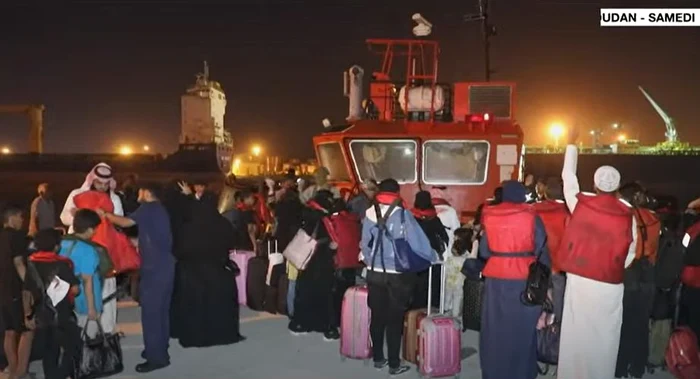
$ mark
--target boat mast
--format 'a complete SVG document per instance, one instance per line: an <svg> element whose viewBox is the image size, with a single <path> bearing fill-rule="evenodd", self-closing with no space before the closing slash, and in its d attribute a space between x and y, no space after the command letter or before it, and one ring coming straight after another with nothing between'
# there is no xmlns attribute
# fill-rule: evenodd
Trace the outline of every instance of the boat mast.
<svg viewBox="0 0 700 379"><path fill-rule="evenodd" d="M464 20L469 22L472 21L481 21L483 39L484 55L484 67L485 81L490 82L491 74L495 72L491 70L490 63L490 37L496 36L496 27L489 23L489 13L488 9L489 5L489 0L479 0L479 14L470 14L465 16Z"/></svg>
<svg viewBox="0 0 700 379"><path fill-rule="evenodd" d="M674 143L678 142L678 138L677 131L675 126L674 121L652 98L641 86L638 86L639 89L645 97L650 103L663 120L666 127L666 131L665 135L667 143Z"/></svg>

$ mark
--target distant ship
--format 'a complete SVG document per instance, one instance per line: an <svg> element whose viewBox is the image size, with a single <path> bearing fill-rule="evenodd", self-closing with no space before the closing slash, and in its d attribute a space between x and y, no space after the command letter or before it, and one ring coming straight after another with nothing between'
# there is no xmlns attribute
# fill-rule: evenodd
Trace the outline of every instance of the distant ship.
<svg viewBox="0 0 700 379"><path fill-rule="evenodd" d="M195 83L181 97L181 128L178 151L164 156L151 154L131 154L127 156L120 154L43 154L43 105L0 105L0 113L9 112L26 113L29 119L30 134L28 154L11 154L5 150L0 158L0 173L23 172L88 172L97 162L108 162L117 172L144 173L190 172L216 174L228 174L231 170L233 151L233 141L231 135L224 127L224 118L227 102L225 94L220 83L210 79L208 64L204 61L204 71L198 75Z"/></svg>

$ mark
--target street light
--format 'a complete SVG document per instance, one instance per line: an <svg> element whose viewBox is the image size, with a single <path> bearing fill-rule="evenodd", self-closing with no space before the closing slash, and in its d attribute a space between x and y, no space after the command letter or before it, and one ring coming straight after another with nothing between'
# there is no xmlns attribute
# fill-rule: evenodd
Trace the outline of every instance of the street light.
<svg viewBox="0 0 700 379"><path fill-rule="evenodd" d="M618 123L613 123L612 126L613 129L618 129L620 128L620 124Z"/></svg>
<svg viewBox="0 0 700 379"><path fill-rule="evenodd" d="M143 150L146 152L150 151L150 146L148 145L143 145Z"/></svg>
<svg viewBox="0 0 700 379"><path fill-rule="evenodd" d="M252 154L257 157L258 155L259 157L262 151L262 148L258 145L254 145L251 149Z"/></svg>
<svg viewBox="0 0 700 379"><path fill-rule="evenodd" d="M620 134L617 139L619 143L620 142L624 142L626 139L626 138L625 134Z"/></svg>
<svg viewBox="0 0 700 379"><path fill-rule="evenodd" d="M551 125L549 131L550 135L554 138L555 142L555 146L558 147L559 145L559 141L560 137L564 134L564 126L558 123L556 123Z"/></svg>
<svg viewBox="0 0 700 379"><path fill-rule="evenodd" d="M1 151L3 155L7 155L11 153L11 149L9 147L5 146L3 147L2 147Z"/></svg>
<svg viewBox="0 0 700 379"><path fill-rule="evenodd" d="M125 145L120 147L119 154L122 155L127 156L132 154L133 152L132 148L129 146L128 146Z"/></svg>

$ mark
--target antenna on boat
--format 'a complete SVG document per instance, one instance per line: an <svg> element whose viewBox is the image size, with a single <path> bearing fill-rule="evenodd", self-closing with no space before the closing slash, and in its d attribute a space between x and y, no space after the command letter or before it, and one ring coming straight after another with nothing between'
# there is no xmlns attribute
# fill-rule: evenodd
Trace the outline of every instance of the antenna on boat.
<svg viewBox="0 0 700 379"><path fill-rule="evenodd" d="M484 49L484 59L485 81L489 83L491 74L495 72L490 69L490 37L497 35L497 27L489 23L489 11L488 13L489 0L479 0L479 13L475 14L469 14L464 17L464 20L468 22L475 21L481 21L482 25L482 29Z"/></svg>
<svg viewBox="0 0 700 379"><path fill-rule="evenodd" d="M205 82L208 82L209 76L209 69L208 62L205 60L203 63L204 67L203 76L203 78Z"/></svg>

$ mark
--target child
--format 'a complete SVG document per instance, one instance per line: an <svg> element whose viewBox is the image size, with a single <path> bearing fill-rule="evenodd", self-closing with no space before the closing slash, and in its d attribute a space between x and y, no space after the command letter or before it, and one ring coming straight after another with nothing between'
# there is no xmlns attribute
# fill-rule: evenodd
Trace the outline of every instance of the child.
<svg viewBox="0 0 700 379"><path fill-rule="evenodd" d="M90 240L95 233L95 229L102 221L97 213L88 209L78 209L75 214L73 220L73 228L76 239L64 239L61 243L60 255L69 258L73 263L75 276L80 280L80 293L75 299L75 308L78 324L82 328L87 328L87 333L89 337L94 337L97 331L97 323L91 323L88 329L88 320L97 321L102 310L102 281L99 268L99 255L94 245Z"/></svg>
<svg viewBox="0 0 700 379"><path fill-rule="evenodd" d="M29 257L30 265L36 269L36 274L35 282L41 291L36 291L35 299L42 299L35 302L35 313L40 323L39 327L45 327L47 332L47 344L43 359L43 370L47 379L65 379L73 375L74 363L79 357L80 351L80 332L74 312L73 298L79 293L79 282L73 272L73 265L71 260L57 254L60 248L60 238L56 230L52 229L40 230L35 236L34 243L37 251Z"/></svg>
<svg viewBox="0 0 700 379"><path fill-rule="evenodd" d="M35 321L32 316L31 301L31 294L25 286L26 268L26 257L28 249L26 234L21 231L24 220L22 208L12 205L6 207L2 213L3 227L0 231L0 317L2 324L0 331L4 331L4 350L8 363L9 378L16 378L23 379L29 376L27 372L34 335Z"/></svg>
<svg viewBox="0 0 700 379"><path fill-rule="evenodd" d="M452 254L447 257L445 265L446 273L445 304L445 312L451 313L453 317L460 317L462 309L463 291L463 286L465 278L461 271L463 265L467 257L471 255L474 231L470 228L458 228L454 233L455 238L452 248Z"/></svg>

